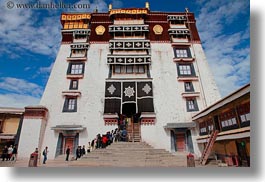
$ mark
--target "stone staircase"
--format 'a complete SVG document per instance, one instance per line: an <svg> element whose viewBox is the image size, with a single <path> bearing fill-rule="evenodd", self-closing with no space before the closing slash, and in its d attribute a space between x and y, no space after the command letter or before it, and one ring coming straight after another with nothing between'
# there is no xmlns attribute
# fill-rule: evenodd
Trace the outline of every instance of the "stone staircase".
<svg viewBox="0 0 265 182"><path fill-rule="evenodd" d="M91 152L84 156L80 159L76 161L69 162L69 167L75 167L73 166L84 167L93 167L91 166L100 167L104 166L117 167L187 167L187 162L186 157L187 153L176 153L172 154L168 152L163 149L155 149L149 145L143 142L118 142L112 144L105 149L98 149Z"/></svg>

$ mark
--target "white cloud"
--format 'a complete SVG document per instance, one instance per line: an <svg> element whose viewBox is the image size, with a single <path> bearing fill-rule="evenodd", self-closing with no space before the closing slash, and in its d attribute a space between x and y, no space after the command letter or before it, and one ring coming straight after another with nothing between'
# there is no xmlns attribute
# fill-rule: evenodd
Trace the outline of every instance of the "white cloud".
<svg viewBox="0 0 265 182"><path fill-rule="evenodd" d="M197 19L197 25L203 46L205 50L206 56L220 91L222 96L225 96L242 86L250 81L250 59L249 55L250 51L249 40L249 21L244 25L241 31L237 32L233 32L229 30L229 26L235 26L240 25L241 21L237 21L239 16L249 11L248 6L249 1L236 0L234 1L211 0L209 1L202 1L199 3L202 7L199 15Z"/></svg>
<svg viewBox="0 0 265 182"><path fill-rule="evenodd" d="M20 57L14 54L14 52L21 53L20 56L21 56L27 52L37 53L39 54L48 55L54 58L60 45L60 15L54 15L50 16L48 12L42 17L37 10L29 9L19 9L15 8L11 9L5 8L1 8L0 25L0 40L2 44L0 46L0 50L8 54L10 59Z"/></svg>
<svg viewBox="0 0 265 182"><path fill-rule="evenodd" d="M39 97L42 95L43 91L42 87L34 83L31 83L23 79L19 79L10 77L0 78L0 86L1 90L3 90L7 91L11 93L25 95L27 95L35 97Z"/></svg>
<svg viewBox="0 0 265 182"><path fill-rule="evenodd" d="M0 94L0 107L17 107L22 108L26 106L33 105L38 105L41 98L28 95L20 94Z"/></svg>
<svg viewBox="0 0 265 182"><path fill-rule="evenodd" d="M51 71L53 67L54 63L52 62L50 66L46 67L40 67L38 72L41 74L49 74Z"/></svg>

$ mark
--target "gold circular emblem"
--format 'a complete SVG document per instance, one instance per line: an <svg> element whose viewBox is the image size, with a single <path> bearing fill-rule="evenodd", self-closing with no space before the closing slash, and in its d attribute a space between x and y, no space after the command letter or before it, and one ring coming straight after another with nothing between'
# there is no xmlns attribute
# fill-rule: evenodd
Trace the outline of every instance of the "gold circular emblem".
<svg viewBox="0 0 265 182"><path fill-rule="evenodd" d="M101 25L97 26L95 30L97 35L103 35L105 31L105 27Z"/></svg>
<svg viewBox="0 0 265 182"><path fill-rule="evenodd" d="M163 30L163 27L160 25L155 25L153 28L154 33L158 35L162 34Z"/></svg>

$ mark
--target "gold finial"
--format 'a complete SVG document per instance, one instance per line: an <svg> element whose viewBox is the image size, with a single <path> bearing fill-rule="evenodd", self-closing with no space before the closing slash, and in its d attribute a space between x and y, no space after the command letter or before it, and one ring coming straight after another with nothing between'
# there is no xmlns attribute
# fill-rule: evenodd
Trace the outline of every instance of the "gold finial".
<svg viewBox="0 0 265 182"><path fill-rule="evenodd" d="M96 7L93 12L96 13L98 13L98 8Z"/></svg>
<svg viewBox="0 0 265 182"><path fill-rule="evenodd" d="M150 10L150 6L149 2L146 2L145 5L145 9L146 7L149 11Z"/></svg>
<svg viewBox="0 0 265 182"><path fill-rule="evenodd" d="M109 11L112 10L112 4L109 4Z"/></svg>

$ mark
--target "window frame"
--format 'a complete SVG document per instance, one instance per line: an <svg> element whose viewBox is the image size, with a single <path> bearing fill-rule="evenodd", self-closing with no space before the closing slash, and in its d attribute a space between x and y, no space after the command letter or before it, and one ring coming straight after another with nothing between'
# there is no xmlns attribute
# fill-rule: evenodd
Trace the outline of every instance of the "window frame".
<svg viewBox="0 0 265 182"><path fill-rule="evenodd" d="M125 73L128 74L133 74L135 69L134 70L134 65L126 65L125 68ZM129 69L130 68L132 69Z"/></svg>
<svg viewBox="0 0 265 182"><path fill-rule="evenodd" d="M79 80L78 80L74 79L76 80L71 80L70 83L69 90L78 90L79 82ZM76 87L74 87L74 82L76 82Z"/></svg>
<svg viewBox="0 0 265 182"><path fill-rule="evenodd" d="M71 49L71 52L70 57L76 58L77 57L86 57L87 53L87 49Z"/></svg>
<svg viewBox="0 0 265 182"><path fill-rule="evenodd" d="M185 92L194 92L194 87L192 82L190 81L186 81L188 82L184 82L184 88ZM186 84L190 84L189 87L191 88L188 89Z"/></svg>
<svg viewBox="0 0 265 182"><path fill-rule="evenodd" d="M127 65L121 65L118 64L114 65L113 73L116 74L146 74L146 73L148 70L144 64ZM129 68L131 68L131 70L129 73Z"/></svg>
<svg viewBox="0 0 265 182"><path fill-rule="evenodd" d="M199 108L197 103L197 99L195 98L187 98L186 100L186 104L187 112L190 112L199 111ZM193 108L190 108L191 104L189 103L193 102L192 103Z"/></svg>
<svg viewBox="0 0 265 182"><path fill-rule="evenodd" d="M192 58L190 48L188 47L184 48L180 47L182 48L178 47L174 47L174 54L175 58L180 58L178 59L183 58ZM179 53L178 55L178 51L186 51L186 55L188 56L180 56L183 55L183 53Z"/></svg>
<svg viewBox="0 0 265 182"><path fill-rule="evenodd" d="M200 123L199 124L199 135L207 135L208 134L207 129L207 125L205 121L204 121Z"/></svg>
<svg viewBox="0 0 265 182"><path fill-rule="evenodd" d="M244 104L242 104L238 106L237 107L237 111L239 118L240 122L240 126L243 127L251 126L250 125L251 116L250 111L250 102ZM243 118L246 120L241 119Z"/></svg>
<svg viewBox="0 0 265 182"><path fill-rule="evenodd" d="M74 39L78 40L87 39L88 37L88 35L86 34L75 34L74 37Z"/></svg>
<svg viewBox="0 0 265 182"><path fill-rule="evenodd" d="M222 131L225 131L233 129L239 128L239 124L238 123L235 109L231 109L225 112L220 114L219 116L220 124Z"/></svg>
<svg viewBox="0 0 265 182"><path fill-rule="evenodd" d="M178 76L181 77L194 77L196 76L193 64L191 63L179 63L177 64L177 68ZM185 74L181 72L186 72L184 71L188 72L188 71L191 73L189 74ZM187 66L189 66L189 70L188 69L184 70L186 69L182 69L182 67L185 68L185 67L188 68Z"/></svg>
<svg viewBox="0 0 265 182"><path fill-rule="evenodd" d="M64 103L63 109L62 112L77 112L77 97L66 97ZM73 108L74 109L69 108L70 104ZM71 102L75 101L74 102L74 103Z"/></svg>
<svg viewBox="0 0 265 182"><path fill-rule="evenodd" d="M67 75L83 75L84 73L85 67L85 63L81 62L70 62L68 66ZM78 73L72 73L73 69L72 65L73 67L75 65L80 65L78 66L82 65L82 71L80 68L80 70L78 69L79 70ZM81 72L79 71L81 70Z"/></svg>
<svg viewBox="0 0 265 182"><path fill-rule="evenodd" d="M146 65L135 65L135 69L134 69L136 74L145 74L146 73L145 69L146 71L145 66Z"/></svg>

